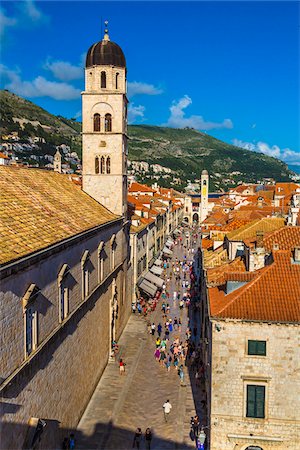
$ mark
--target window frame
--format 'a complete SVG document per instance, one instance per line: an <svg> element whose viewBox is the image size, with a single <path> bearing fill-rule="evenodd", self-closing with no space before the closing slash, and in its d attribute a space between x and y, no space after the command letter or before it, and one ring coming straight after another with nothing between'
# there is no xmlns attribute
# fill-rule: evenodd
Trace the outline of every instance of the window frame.
<svg viewBox="0 0 300 450"><path fill-rule="evenodd" d="M96 132L101 132L101 117L99 113L95 113L93 116L93 131Z"/></svg>
<svg viewBox="0 0 300 450"><path fill-rule="evenodd" d="M255 356L262 357L266 357L267 355L267 342L266 340L248 339L246 344L247 348L246 347L247 356L251 356L251 357ZM264 343L264 353L259 353L258 349L258 345ZM250 353L250 342L252 345L256 344L255 347L256 351L255 349L253 353Z"/></svg>
<svg viewBox="0 0 300 450"><path fill-rule="evenodd" d="M112 132L112 115L110 113L106 113L104 118L104 122L105 126L104 129L106 133L108 132Z"/></svg>
<svg viewBox="0 0 300 450"><path fill-rule="evenodd" d="M104 277L104 261L103 254L105 246L104 242L103 241L99 244L98 249L98 282L99 284L103 281Z"/></svg>
<svg viewBox="0 0 300 450"><path fill-rule="evenodd" d="M82 279L82 301L86 300L89 294L89 270L87 266L88 263L90 259L90 255L88 250L85 250L81 259Z"/></svg>
<svg viewBox="0 0 300 450"><path fill-rule="evenodd" d="M99 156L96 156L95 159L95 174L99 174L100 172L100 165Z"/></svg>
<svg viewBox="0 0 300 450"><path fill-rule="evenodd" d="M100 85L101 89L106 89L107 87L107 76L106 71L101 71L100 78Z"/></svg>
<svg viewBox="0 0 300 450"><path fill-rule="evenodd" d="M36 299L39 294L40 290L36 284L32 283L28 288L25 293L22 299L23 312L24 340L24 351L25 359L27 359L31 354L35 352L38 346L38 313L35 303L34 305ZM28 328L28 324L30 323L30 345L31 349L28 352L28 335L29 337ZM31 312L30 317L30 321L29 323L28 319L29 312Z"/></svg>
<svg viewBox="0 0 300 450"><path fill-rule="evenodd" d="M252 382L248 381L246 384L246 390L245 394L246 396L246 400L245 417L248 419L257 419L261 420L261 419L265 420L267 415L266 413L267 395L267 384L265 383L258 383L254 381ZM259 416L257 413L257 388L261 388L262 389L264 394L263 401L263 416ZM248 413L249 409L248 403L249 403L248 399L249 397L248 392L248 388L249 388L254 386L255 390L254 411L254 415L251 415Z"/></svg>

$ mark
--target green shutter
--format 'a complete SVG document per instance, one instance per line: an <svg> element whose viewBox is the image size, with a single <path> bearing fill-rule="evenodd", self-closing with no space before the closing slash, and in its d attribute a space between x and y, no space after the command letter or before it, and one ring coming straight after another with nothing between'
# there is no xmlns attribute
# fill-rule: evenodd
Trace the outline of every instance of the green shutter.
<svg viewBox="0 0 300 450"><path fill-rule="evenodd" d="M256 386L256 417L259 418L264 418L265 416L265 386Z"/></svg>
<svg viewBox="0 0 300 450"><path fill-rule="evenodd" d="M264 356L266 356L266 341L257 341L257 355Z"/></svg>
<svg viewBox="0 0 300 450"><path fill-rule="evenodd" d="M248 355L253 355L266 356L266 341L250 340L248 340Z"/></svg>
<svg viewBox="0 0 300 450"><path fill-rule="evenodd" d="M247 411L246 416L249 417L255 417L255 390L256 386L254 385L247 385Z"/></svg>

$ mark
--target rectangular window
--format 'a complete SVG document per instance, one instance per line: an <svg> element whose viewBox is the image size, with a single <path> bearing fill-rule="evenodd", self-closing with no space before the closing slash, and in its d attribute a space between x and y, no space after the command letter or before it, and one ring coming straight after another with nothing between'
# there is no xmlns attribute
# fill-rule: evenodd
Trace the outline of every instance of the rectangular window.
<svg viewBox="0 0 300 450"><path fill-rule="evenodd" d="M265 386L259 385L247 385L247 407L246 416L253 418L265 418Z"/></svg>
<svg viewBox="0 0 300 450"><path fill-rule="evenodd" d="M60 322L61 322L67 317L68 313L68 304L69 298L68 300L69 295L68 288L64 286L63 282L61 282L59 287L60 291Z"/></svg>
<svg viewBox="0 0 300 450"><path fill-rule="evenodd" d="M25 344L26 356L29 356L37 347L37 312L32 309L34 308L30 307L25 309L25 340L26 340Z"/></svg>
<svg viewBox="0 0 300 450"><path fill-rule="evenodd" d="M87 268L85 268L84 271L84 297L87 297L89 293L89 272Z"/></svg>
<svg viewBox="0 0 300 450"><path fill-rule="evenodd" d="M255 355L262 356L266 356L266 341L252 340L248 340L248 355Z"/></svg>

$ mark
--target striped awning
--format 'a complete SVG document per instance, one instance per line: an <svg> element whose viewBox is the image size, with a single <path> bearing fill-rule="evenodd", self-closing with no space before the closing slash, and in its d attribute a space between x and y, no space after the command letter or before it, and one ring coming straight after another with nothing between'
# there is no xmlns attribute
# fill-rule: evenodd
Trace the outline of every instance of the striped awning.
<svg viewBox="0 0 300 450"><path fill-rule="evenodd" d="M148 280L151 283L155 285L161 289L164 283L164 282L161 278L156 275L155 275L149 271L144 275L144 279Z"/></svg>
<svg viewBox="0 0 300 450"><path fill-rule="evenodd" d="M163 268L159 267L155 265L153 265L150 269L151 272L158 276L161 276L163 272Z"/></svg>
<svg viewBox="0 0 300 450"><path fill-rule="evenodd" d="M139 289L143 290L148 296L155 296L155 295L157 291L157 287L148 281L144 279L140 281L139 285Z"/></svg>

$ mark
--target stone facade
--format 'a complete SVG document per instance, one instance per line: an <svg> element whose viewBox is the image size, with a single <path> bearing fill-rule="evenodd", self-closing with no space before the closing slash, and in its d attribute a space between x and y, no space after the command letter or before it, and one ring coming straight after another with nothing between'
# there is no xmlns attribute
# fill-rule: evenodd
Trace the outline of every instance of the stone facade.
<svg viewBox="0 0 300 450"><path fill-rule="evenodd" d="M58 448L67 429L75 428L107 363L111 349L111 338L118 339L127 321L130 311L130 288L127 257L128 243L120 218L113 223L100 226L98 230L87 232L70 240L1 269L1 327L6 332L1 334L1 364L0 375L3 382L1 386L2 406L1 449L22 449L28 430L28 422L31 417L42 418L47 423L38 449ZM27 306L31 307L37 315L36 349L27 356L25 352L25 321L24 294L31 283L37 284L38 292L34 298L28 300ZM65 319L61 320L60 313L59 274L65 263L69 268L63 280L68 290L68 310ZM81 260L87 249L90 255L85 263L88 273L88 294L82 299L83 268Z"/></svg>
<svg viewBox="0 0 300 450"><path fill-rule="evenodd" d="M127 193L127 117L126 78L126 69L102 65L86 68L85 73L85 90L82 94L82 136L83 190L117 215L126 215ZM100 124L97 132L94 128L94 120L95 114L100 116ZM108 113L111 117L111 125L107 131L104 118ZM101 89L101 73L106 73L106 87ZM105 170L101 173L101 157L105 159ZM98 167L98 174L95 166L96 158L99 158ZM107 157L110 161L108 171L106 168ZM118 83L116 87L116 77L118 73Z"/></svg>
<svg viewBox="0 0 300 450"><path fill-rule="evenodd" d="M208 391L210 395L208 399L208 407L210 414L210 450L244 450L249 447L256 446L262 449L295 450L299 448L300 423L300 383L299 372L300 350L300 339L299 326L291 324L258 323L252 322L211 320L209 328L209 341L207 357L207 378L209 382ZM264 385L266 390L265 405L265 419L246 417L246 393L247 385ZM266 341L266 356L258 356L248 355L247 348L247 340L261 340Z"/></svg>

